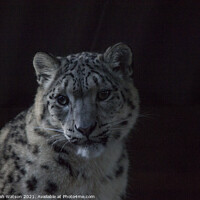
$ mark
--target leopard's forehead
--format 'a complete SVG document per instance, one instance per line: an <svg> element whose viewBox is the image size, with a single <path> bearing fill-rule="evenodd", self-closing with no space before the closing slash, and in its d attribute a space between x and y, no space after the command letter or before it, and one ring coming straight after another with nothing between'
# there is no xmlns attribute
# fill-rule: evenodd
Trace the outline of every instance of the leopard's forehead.
<svg viewBox="0 0 200 200"><path fill-rule="evenodd" d="M71 54L66 57L66 58L74 60L72 59L91 59L92 60L96 58L101 55L103 54L92 52L79 52L81 53Z"/></svg>
<svg viewBox="0 0 200 200"><path fill-rule="evenodd" d="M102 61L102 54L97 53L85 52L80 52L82 53L72 54L71 54L65 57L57 57L61 60L62 66L64 63L64 66L68 67L69 70L71 70L71 68L77 65L88 66L97 65L101 63Z"/></svg>
<svg viewBox="0 0 200 200"><path fill-rule="evenodd" d="M102 58L102 54L96 53L84 52L80 52L82 53L72 54L65 57L57 57L61 62L60 71L61 72L57 74L58 79L57 80L56 85L63 88L71 88L69 89L73 91L73 93L77 91L87 91L91 89L100 88L113 88L114 83L109 79L111 78L109 73L108 73Z"/></svg>

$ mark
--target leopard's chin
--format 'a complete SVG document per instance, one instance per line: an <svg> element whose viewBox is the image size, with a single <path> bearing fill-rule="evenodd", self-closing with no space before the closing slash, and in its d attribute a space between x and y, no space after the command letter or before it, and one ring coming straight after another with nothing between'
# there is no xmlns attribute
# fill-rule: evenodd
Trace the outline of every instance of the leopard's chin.
<svg viewBox="0 0 200 200"><path fill-rule="evenodd" d="M91 144L93 143L89 144L88 144L77 146L77 152L76 150L77 155L81 156L82 157L90 159L90 158L94 158L98 157L103 153L105 148L104 145L103 145L99 143L98 144L96 143Z"/></svg>

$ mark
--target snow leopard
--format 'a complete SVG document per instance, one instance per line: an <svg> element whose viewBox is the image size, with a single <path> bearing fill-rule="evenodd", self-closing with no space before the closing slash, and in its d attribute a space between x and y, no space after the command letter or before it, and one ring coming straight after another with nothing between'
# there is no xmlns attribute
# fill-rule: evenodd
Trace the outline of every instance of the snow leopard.
<svg viewBox="0 0 200 200"><path fill-rule="evenodd" d="M103 53L85 52L71 54L63 57L41 52L36 53L33 59L33 64L36 74L38 85L34 103L31 107L19 114L12 120L3 127L0 133L0 195L18 195L18 199L34 198L37 199L48 199L51 197L44 195L54 195L51 199L57 199L61 198L66 199L71 195L76 195L77 199L87 199L88 195L92 195L97 200L121 200L126 198L126 191L128 176L128 167L129 163L126 146L127 137L131 134L139 114L139 96L133 81L132 52L129 46L122 43L118 43L106 49Z"/></svg>

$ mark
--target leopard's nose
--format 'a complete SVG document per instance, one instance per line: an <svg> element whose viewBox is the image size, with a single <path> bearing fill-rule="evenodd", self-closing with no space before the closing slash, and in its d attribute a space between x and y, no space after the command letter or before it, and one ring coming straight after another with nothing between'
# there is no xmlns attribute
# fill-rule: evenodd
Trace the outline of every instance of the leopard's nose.
<svg viewBox="0 0 200 200"><path fill-rule="evenodd" d="M90 125L86 127L80 126L75 125L75 129L82 134L86 136L88 136L93 132L96 127L97 123L95 121L95 123Z"/></svg>

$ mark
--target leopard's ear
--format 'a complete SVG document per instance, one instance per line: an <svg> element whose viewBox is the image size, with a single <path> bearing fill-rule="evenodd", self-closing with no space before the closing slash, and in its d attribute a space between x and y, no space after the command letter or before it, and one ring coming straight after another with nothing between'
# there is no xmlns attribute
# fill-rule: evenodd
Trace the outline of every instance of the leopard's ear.
<svg viewBox="0 0 200 200"><path fill-rule="evenodd" d="M37 82L41 85L49 81L54 76L59 65L59 60L58 62L57 58L56 58L49 54L42 52L38 52L34 57L33 61L33 65L35 69L37 78Z"/></svg>
<svg viewBox="0 0 200 200"><path fill-rule="evenodd" d="M132 65L131 67L132 61L132 52L130 48L126 45L122 43L118 43L108 48L103 55L104 61L109 64L109 65L113 71L117 71L120 72L125 75L131 76L132 74Z"/></svg>

